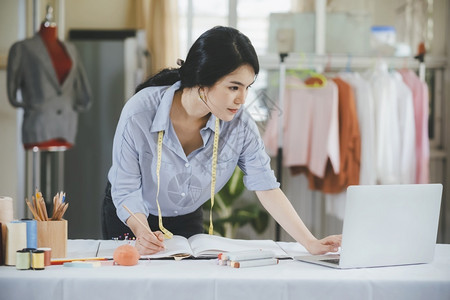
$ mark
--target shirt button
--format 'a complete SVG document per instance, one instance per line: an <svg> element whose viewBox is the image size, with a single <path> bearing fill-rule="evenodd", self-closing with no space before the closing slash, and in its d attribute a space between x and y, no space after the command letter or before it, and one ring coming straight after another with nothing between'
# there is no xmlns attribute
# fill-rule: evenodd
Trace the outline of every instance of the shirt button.
<svg viewBox="0 0 450 300"><path fill-rule="evenodd" d="M180 194L182 195L180 196L185 197L186 194L184 192Z"/></svg>
<svg viewBox="0 0 450 300"><path fill-rule="evenodd" d="M185 167L189 167L191 165L189 163L185 163Z"/></svg>

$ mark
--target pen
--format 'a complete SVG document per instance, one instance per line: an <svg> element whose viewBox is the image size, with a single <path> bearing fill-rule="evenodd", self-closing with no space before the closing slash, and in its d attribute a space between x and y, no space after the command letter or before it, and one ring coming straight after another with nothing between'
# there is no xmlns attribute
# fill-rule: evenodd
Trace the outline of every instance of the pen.
<svg viewBox="0 0 450 300"><path fill-rule="evenodd" d="M51 261L51 265L61 265L65 263L71 262L82 261L101 261L108 260L108 258L98 257L92 257L88 258L82 258L64 259L52 259Z"/></svg>
<svg viewBox="0 0 450 300"><path fill-rule="evenodd" d="M254 267L260 266L273 265L278 264L279 260L275 258L268 258L266 259L257 259L253 260L237 261L231 261L231 267L235 268Z"/></svg>
<svg viewBox="0 0 450 300"><path fill-rule="evenodd" d="M222 255L222 259L227 259L233 261L237 261L247 260L258 259L271 258L275 257L273 251L267 250L248 250L246 251L241 251L225 253Z"/></svg>

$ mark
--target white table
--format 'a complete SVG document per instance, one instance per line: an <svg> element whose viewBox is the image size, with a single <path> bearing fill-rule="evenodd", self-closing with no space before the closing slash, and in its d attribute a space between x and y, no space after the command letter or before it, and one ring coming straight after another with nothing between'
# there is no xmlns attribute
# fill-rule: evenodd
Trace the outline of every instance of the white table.
<svg viewBox="0 0 450 300"><path fill-rule="evenodd" d="M346 270L338 270L290 260L281 260L279 265L238 269L216 265L215 260L185 260L181 261L163 260L140 261L138 265L130 267L122 266L105 266L91 269L69 268L61 266L51 266L41 271L26 270L20 271L10 266L0 266L0 300L23 299L42 300L118 299L122 300L149 299L234 299L256 300L267 299L425 299L450 299L450 245L438 244L436 248L435 260L430 264ZM82 256L95 250L98 242L90 240L71 240L69 244L69 256ZM284 247L304 251L293 243L280 243Z"/></svg>

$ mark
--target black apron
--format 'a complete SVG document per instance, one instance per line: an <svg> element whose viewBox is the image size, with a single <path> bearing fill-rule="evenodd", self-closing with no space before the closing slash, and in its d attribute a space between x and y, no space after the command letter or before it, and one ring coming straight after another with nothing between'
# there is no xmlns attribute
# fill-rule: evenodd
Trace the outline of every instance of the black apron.
<svg viewBox="0 0 450 300"><path fill-rule="evenodd" d="M108 181L105 191L105 195L102 207L102 227L103 239L111 239L115 238L124 239L127 237L129 239L135 237L130 228L119 219L116 213L116 208L112 201L111 190L111 183ZM197 210L189 214L172 217L163 217L163 226L175 235L180 235L188 238L193 235L205 232L203 226L203 213L201 206ZM147 220L152 231L160 231L158 217L150 214Z"/></svg>

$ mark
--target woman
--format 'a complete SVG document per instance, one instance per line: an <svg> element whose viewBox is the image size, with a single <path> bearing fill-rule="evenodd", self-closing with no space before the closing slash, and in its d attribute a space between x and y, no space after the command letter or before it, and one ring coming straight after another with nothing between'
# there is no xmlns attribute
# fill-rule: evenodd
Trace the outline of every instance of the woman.
<svg viewBox="0 0 450 300"><path fill-rule="evenodd" d="M185 62L181 61L179 69L165 69L139 86L136 93L124 106L115 134L113 146L113 163L108 175L109 182L104 203L103 225L105 238L122 235L130 229L136 237L136 247L141 254L151 254L164 249L163 231L168 235L172 233L186 237L203 232L201 205L224 186L238 164L244 173L244 182L248 190L254 190L261 203L282 227L312 254L319 254L336 250L340 246L341 236L330 236L318 241L306 227L282 191L270 167L270 159L266 153L255 123L243 108L247 92L259 72L259 65L256 53L249 39L236 29L225 27L214 27L201 35L191 48ZM125 208L134 213L141 222L148 224L152 230L161 229L150 234Z"/></svg>

